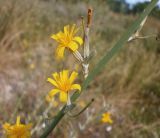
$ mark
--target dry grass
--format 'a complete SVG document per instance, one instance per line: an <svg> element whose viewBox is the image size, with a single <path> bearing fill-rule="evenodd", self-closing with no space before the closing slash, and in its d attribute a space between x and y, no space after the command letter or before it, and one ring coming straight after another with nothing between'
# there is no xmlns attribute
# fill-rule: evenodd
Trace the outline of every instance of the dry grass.
<svg viewBox="0 0 160 138"><path fill-rule="evenodd" d="M0 0L0 108L0 123L7 121L14 122L17 115L21 115L26 122L33 122L35 127L39 121L38 128L33 135L34 138L38 137L43 130L43 112L50 106L45 102L44 97L50 89L50 85L46 82L46 78L54 71L64 68L77 69L77 64L73 57L67 53L64 61L60 62L55 61L54 54L54 50L56 45L54 41L50 40L50 35L56 32L66 24L80 23L79 19L81 15L86 15L86 10L89 4L94 8L94 17L91 32L91 47L96 54L91 61L91 70L94 66L103 55L105 51L109 50L116 42L121 35L135 18L130 16L120 14L116 14L110 11L107 5L104 1L86 1L78 2L48 0L38 0L34 1L30 0ZM75 119L69 118L67 115L58 126L51 137L62 138L112 138L156 138L160 137L160 74L160 42L153 38L143 40L137 40L126 45L118 55L111 61L106 69L98 75L87 90L78 101L79 106L77 110L81 110L82 106L94 97L95 101L91 107L84 113ZM156 34L160 28L160 21L151 17L150 16L142 32L143 35L152 34ZM105 131L107 126L101 123L100 118L101 113L106 110L112 111L114 123L110 132ZM61 106L61 104L57 107L52 107L47 111L49 116L54 116ZM79 81L83 81L82 73Z"/></svg>

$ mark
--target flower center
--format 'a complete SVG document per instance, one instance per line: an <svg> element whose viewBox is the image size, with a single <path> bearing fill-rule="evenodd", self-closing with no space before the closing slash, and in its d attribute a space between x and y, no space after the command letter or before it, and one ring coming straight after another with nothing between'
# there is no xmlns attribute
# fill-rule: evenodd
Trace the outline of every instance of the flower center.
<svg viewBox="0 0 160 138"><path fill-rule="evenodd" d="M25 132L25 128L21 126L17 126L13 131L15 131L13 133L17 136L23 136Z"/></svg>
<svg viewBox="0 0 160 138"><path fill-rule="evenodd" d="M61 89L62 91L67 92L71 89L71 85L69 81L64 81L63 83L62 81Z"/></svg>

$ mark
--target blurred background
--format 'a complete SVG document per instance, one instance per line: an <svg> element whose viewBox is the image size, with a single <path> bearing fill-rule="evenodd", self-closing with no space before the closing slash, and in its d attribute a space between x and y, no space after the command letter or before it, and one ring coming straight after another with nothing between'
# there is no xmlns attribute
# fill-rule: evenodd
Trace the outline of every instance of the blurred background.
<svg viewBox="0 0 160 138"><path fill-rule="evenodd" d="M3 132L2 125L4 122L15 123L16 116L20 115L23 123L33 122L32 138L38 138L42 133L50 122L50 120L45 121L47 117L51 118L59 111L62 105L57 99L54 103L50 104L45 100L45 96L52 87L46 80L54 71L58 71L64 69L77 70L80 76L76 82L83 83L83 75L80 67L72 55L66 50L64 61L56 61L54 52L57 44L49 37L53 34L63 29L63 26L67 24L81 24L81 16L86 17L88 7L93 7L93 19L90 34L90 44L91 50L95 53L90 62L90 69L91 71L98 61L102 58L106 51L110 50L129 26L143 10L148 5L148 1L128 0L86 0L82 1L78 0L4 0L0 0L0 136L3 137ZM77 102L77 108L73 110L73 114L79 111L93 98L95 98L94 102L86 111L76 118L65 116L54 131L48 138L141 138L160 138L160 41L153 37L146 39L139 39L126 44L121 51L109 63L105 69L92 82L86 91ZM141 32L141 36L156 35L160 33L160 7L157 5L148 18ZM113 121L113 125L101 123L101 114L107 111L111 112Z"/></svg>

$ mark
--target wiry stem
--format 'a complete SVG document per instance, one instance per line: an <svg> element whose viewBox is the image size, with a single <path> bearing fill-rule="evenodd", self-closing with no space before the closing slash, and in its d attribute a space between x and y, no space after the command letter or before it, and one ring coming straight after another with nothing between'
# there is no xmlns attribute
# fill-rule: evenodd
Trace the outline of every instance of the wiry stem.
<svg viewBox="0 0 160 138"><path fill-rule="evenodd" d="M44 118L41 116L38 121L35 127L34 128L33 130L32 128L31 134L34 134L35 132L40 130L41 128L41 126L40 126ZM51 109L53 105L52 102L51 102L48 107L49 108L45 108L47 109L43 112L43 115L47 115L50 110Z"/></svg>
<svg viewBox="0 0 160 138"><path fill-rule="evenodd" d="M89 34L90 28L89 28L91 23L92 13L92 9L88 9L88 13L87 26L85 30L84 37L84 63L82 64L83 70L84 78L87 78L89 71L88 72L89 68L89 64L88 59L90 55L89 42Z"/></svg>
<svg viewBox="0 0 160 138"><path fill-rule="evenodd" d="M81 20L83 32L83 35L85 33L85 29L84 22L84 18L85 17L81 16Z"/></svg>
<svg viewBox="0 0 160 138"><path fill-rule="evenodd" d="M74 115L69 112L67 112L67 114L69 117L73 117L73 118L78 116L86 110L94 101L94 99L92 99L81 111L75 114Z"/></svg>
<svg viewBox="0 0 160 138"><path fill-rule="evenodd" d="M154 37L157 38L157 35L148 35L146 36L136 36L129 40L128 42L135 41L133 40L140 39L145 39Z"/></svg>
<svg viewBox="0 0 160 138"><path fill-rule="evenodd" d="M89 46L89 29L90 31L89 27L86 27L84 39L84 59L87 59L88 58L90 53Z"/></svg>
<svg viewBox="0 0 160 138"><path fill-rule="evenodd" d="M89 63L83 63L82 66L83 70L84 78L87 78L89 71Z"/></svg>

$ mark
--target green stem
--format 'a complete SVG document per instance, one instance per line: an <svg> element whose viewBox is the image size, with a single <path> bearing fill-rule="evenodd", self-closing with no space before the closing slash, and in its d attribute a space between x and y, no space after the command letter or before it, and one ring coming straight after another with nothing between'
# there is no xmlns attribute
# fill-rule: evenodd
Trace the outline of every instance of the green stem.
<svg viewBox="0 0 160 138"><path fill-rule="evenodd" d="M74 118L78 116L86 110L94 101L94 99L92 99L81 111L75 114L74 115L69 112L67 114L68 116Z"/></svg>
<svg viewBox="0 0 160 138"><path fill-rule="evenodd" d="M83 83L82 88L82 90L85 90L90 83L94 78L105 66L115 54L119 52L120 50L125 44L128 40L131 35L137 30L144 19L145 17L149 15L149 14L155 6L158 1L159 0L152 0L152 1L145 10L139 17L129 28L123 35L120 39L110 51L105 54L105 55L99 62L95 67L89 74L88 76ZM41 138L46 138L52 131L60 121L63 117L65 115L64 111L65 109L65 105L61 111L59 111L54 120L53 119L50 125L46 130L40 137ZM81 95L79 94L81 93L77 92L72 95L71 100L74 101Z"/></svg>
<svg viewBox="0 0 160 138"><path fill-rule="evenodd" d="M41 138L45 138L49 135L59 122L59 120L61 120L65 114L65 110L66 106L64 106L58 114L57 114L53 120L55 120L51 122L50 127L48 127L46 131L39 137Z"/></svg>

